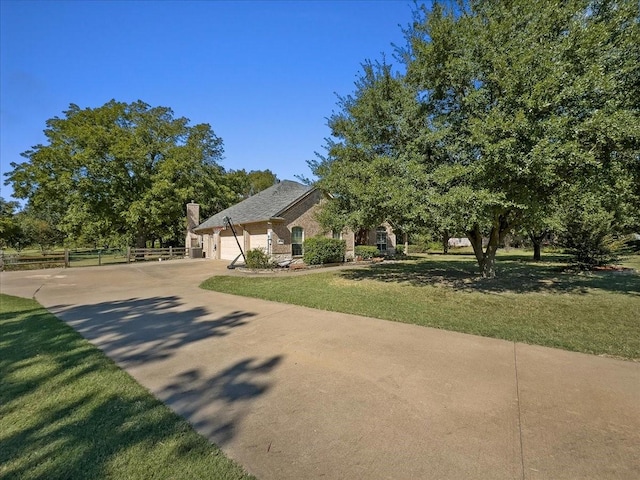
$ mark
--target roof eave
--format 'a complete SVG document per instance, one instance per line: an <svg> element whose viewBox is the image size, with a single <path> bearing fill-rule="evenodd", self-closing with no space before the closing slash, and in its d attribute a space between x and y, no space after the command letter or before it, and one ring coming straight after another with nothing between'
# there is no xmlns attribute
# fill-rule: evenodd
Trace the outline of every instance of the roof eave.
<svg viewBox="0 0 640 480"><path fill-rule="evenodd" d="M275 223L280 223L285 221L285 218L276 216L264 219L253 220L238 222L233 222L233 224L241 226L254 224L259 223L266 223L270 222ZM221 229L226 229L226 225L210 225L212 226L200 227L202 228L197 227L193 229L193 232L197 234L208 233L206 232L210 230Z"/></svg>

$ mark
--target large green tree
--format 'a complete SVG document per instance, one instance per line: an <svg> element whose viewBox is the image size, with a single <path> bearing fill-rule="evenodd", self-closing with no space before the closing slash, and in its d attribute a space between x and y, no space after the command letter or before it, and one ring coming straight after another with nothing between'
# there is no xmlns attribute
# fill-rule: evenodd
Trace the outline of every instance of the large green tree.
<svg viewBox="0 0 640 480"><path fill-rule="evenodd" d="M417 20L407 32L408 48L402 52L406 74L393 76L365 70L354 96L340 102L341 112L329 120L336 139L329 145L327 158L315 165L315 172L330 190L340 184L339 199L353 199L354 211L375 212L386 217L404 207L400 223L441 224L445 217L470 238L483 276L494 277L496 253L506 234L516 228L527 229L536 237L566 205L581 204L580 195L596 198L603 209L612 213L612 227L619 231L638 225L638 164L640 160L640 66L639 7L636 1L577 0L532 2L524 0L473 0L449 9L437 3L416 11Z"/></svg>
<svg viewBox="0 0 640 480"><path fill-rule="evenodd" d="M327 153L308 163L314 174L319 178L318 185L334 197L320 214L321 221L328 228L339 230L346 226L356 231L377 226L383 221L387 221L406 232L414 231L424 224L424 194L427 188L422 170L414 161L415 157L430 158L429 146L422 137L425 127L425 118L422 105L417 100L414 89L409 86L401 74L394 71L391 65L384 61L379 63L367 62L363 65L363 74L356 84L356 91L351 95L339 97L339 110L330 117L328 123L334 138L329 140L326 146Z"/></svg>
<svg viewBox="0 0 640 480"><path fill-rule="evenodd" d="M36 146L22 154L26 161L11 164L14 169L9 172L7 182L12 184L16 198L26 199L32 212L46 212L50 217L59 219L58 227L64 232L71 243L123 243L144 246L148 240L159 239L166 243L179 242L184 234L185 204L193 200L200 203L205 214L227 207L235 198L223 180L224 172L218 163L223 153L222 141L207 124L189 125L188 119L175 116L168 107L152 107L141 101L128 104L113 100L98 108L82 108L72 104L62 118L55 117L47 121L45 132L47 143Z"/></svg>
<svg viewBox="0 0 640 480"><path fill-rule="evenodd" d="M19 221L17 215L19 206L18 202L12 201L6 201L4 198L0 197L0 248L13 247L16 243L20 244L21 231Z"/></svg>
<svg viewBox="0 0 640 480"><path fill-rule="evenodd" d="M17 214L21 235L19 241L21 247L32 246L36 246L44 253L64 243L65 235L58 227L59 223L55 217L49 216L51 212L41 211L36 211L28 206ZM20 249L18 245L14 244L16 251Z"/></svg>
<svg viewBox="0 0 640 480"><path fill-rule="evenodd" d="M239 170L230 171L225 175L231 189L238 195L238 200L243 200L263 190L272 186L278 182L277 176L268 169L264 170L252 170L247 173L243 168Z"/></svg>
<svg viewBox="0 0 640 480"><path fill-rule="evenodd" d="M495 253L505 234L514 227L528 226L536 237L535 226L554 215L557 206L578 203L583 192L594 195L617 220L611 224L620 231L634 223L632 204L639 200L633 195L632 166L638 159L640 140L640 118L638 109L640 44L638 34L638 3L634 1L507 1L471 1L464 12L447 11L438 6L426 14L422 23L417 24L410 38L413 56L408 69L408 77L427 98L436 129L444 133L443 147L448 153L448 162L459 166L459 174L450 191L459 191L469 218L464 225L484 275L494 276ZM486 248L482 248L483 237L489 239Z"/></svg>

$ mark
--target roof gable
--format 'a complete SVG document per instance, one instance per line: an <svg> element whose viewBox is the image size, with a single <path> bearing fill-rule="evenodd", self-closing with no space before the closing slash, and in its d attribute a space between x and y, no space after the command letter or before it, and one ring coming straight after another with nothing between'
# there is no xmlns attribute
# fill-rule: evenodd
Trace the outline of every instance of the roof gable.
<svg viewBox="0 0 640 480"><path fill-rule="evenodd" d="M228 208L214 215L194 229L195 231L225 226L224 218L229 216L234 224L243 224L264 221L277 217L288 208L312 191L314 187L287 180L284 180Z"/></svg>

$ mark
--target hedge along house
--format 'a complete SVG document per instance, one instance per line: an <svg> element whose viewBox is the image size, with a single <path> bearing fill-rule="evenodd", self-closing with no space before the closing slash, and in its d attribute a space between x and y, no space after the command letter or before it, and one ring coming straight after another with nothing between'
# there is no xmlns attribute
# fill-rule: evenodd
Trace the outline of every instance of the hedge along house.
<svg viewBox="0 0 640 480"><path fill-rule="evenodd" d="M200 236L203 254L206 258L230 260L234 260L240 253L236 239L224 218L230 218L236 232L237 238L245 253L256 248L261 249L271 257L278 261L301 257L303 253L303 243L305 239L317 236L332 236L346 241L347 258L354 258L355 236L350 230L334 234L324 231L316 218L316 214L322 202L327 200L325 195L317 188L292 181L284 180L216 214L192 229L193 234ZM369 232L367 243L384 247L384 252L393 252L395 248L395 236L388 227L380 227Z"/></svg>

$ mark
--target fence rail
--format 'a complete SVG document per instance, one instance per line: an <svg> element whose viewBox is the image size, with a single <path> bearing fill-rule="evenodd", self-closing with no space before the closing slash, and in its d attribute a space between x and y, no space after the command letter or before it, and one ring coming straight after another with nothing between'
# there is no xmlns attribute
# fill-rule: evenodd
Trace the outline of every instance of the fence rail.
<svg viewBox="0 0 640 480"><path fill-rule="evenodd" d="M187 249L183 247L169 247L167 248L138 248L91 250L70 250L58 251L42 254L10 254L0 253L0 270L19 270L28 269L93 266L100 266L109 264L126 263L144 261L158 261L185 258L187 254Z"/></svg>
<svg viewBox="0 0 640 480"><path fill-rule="evenodd" d="M164 260L178 258L178 257L182 258L186 256L186 248L182 247L169 247L167 248L130 248L128 254L128 261L138 261L142 260L146 261L151 260Z"/></svg>
<svg viewBox="0 0 640 480"><path fill-rule="evenodd" d="M61 253L57 252L56 253L36 255L4 254L0 255L0 264L1 270L28 269L60 267L66 267L68 263L68 257L65 252Z"/></svg>

